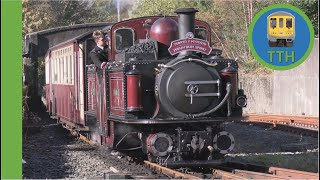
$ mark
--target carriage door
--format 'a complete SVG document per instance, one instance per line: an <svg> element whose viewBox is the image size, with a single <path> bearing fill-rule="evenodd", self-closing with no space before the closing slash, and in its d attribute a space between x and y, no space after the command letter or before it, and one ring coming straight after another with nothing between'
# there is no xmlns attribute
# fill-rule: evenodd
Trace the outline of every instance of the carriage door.
<svg viewBox="0 0 320 180"><path fill-rule="evenodd" d="M76 68L77 66L77 74L78 80L77 78L78 83L78 87L76 88L78 95L78 101L79 115L79 119L78 123L84 125L85 125L84 108L84 89L85 91L84 83L85 85L84 76L84 58L83 54L85 54L80 50L83 49L83 44L79 44L78 58L78 62Z"/></svg>
<svg viewBox="0 0 320 180"><path fill-rule="evenodd" d="M86 54L85 61L85 107L86 125L90 126L94 126L96 122L96 114L97 104L96 81L96 77L95 67L91 59L89 54L91 50L95 47L95 43L93 39L89 39L85 41L85 56Z"/></svg>
<svg viewBox="0 0 320 180"><path fill-rule="evenodd" d="M280 17L279 19L278 17L279 27L278 25L279 29L279 32L281 37L285 35L285 18L284 17Z"/></svg>
<svg viewBox="0 0 320 180"><path fill-rule="evenodd" d="M46 87L46 97L47 109L50 115L51 113L52 115L52 97L53 99L52 89L51 70L52 66L51 65L52 61L51 57L51 51L49 51L49 55L45 58L45 71Z"/></svg>

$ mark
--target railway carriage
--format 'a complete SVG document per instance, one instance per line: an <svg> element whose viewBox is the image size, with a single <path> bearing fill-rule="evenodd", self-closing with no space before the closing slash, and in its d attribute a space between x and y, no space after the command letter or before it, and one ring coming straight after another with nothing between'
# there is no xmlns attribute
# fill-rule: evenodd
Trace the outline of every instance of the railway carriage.
<svg viewBox="0 0 320 180"><path fill-rule="evenodd" d="M131 19L115 23L102 29L108 41L108 60L107 67L104 71L100 83L89 55L95 44L90 32L66 41L49 49L46 55L46 90L47 106L49 113L75 134L85 134L88 138L118 150L141 150L151 161L170 166L183 166L204 165L221 163L224 155L233 149L235 141L231 133L224 131L222 123L242 116L242 108L246 106L246 97L243 91L238 88L238 65L235 60L222 58L220 50L211 48L211 28L206 22L195 20L196 10L192 8L176 9L177 16L156 16Z"/></svg>

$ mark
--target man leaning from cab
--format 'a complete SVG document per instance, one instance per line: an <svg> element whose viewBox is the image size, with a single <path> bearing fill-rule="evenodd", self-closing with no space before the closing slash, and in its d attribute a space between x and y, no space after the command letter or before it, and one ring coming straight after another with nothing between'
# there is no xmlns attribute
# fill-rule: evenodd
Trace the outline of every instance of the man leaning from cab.
<svg viewBox="0 0 320 180"><path fill-rule="evenodd" d="M93 32L92 37L94 38L96 45L92 51L90 52L90 56L95 65L98 76L101 76L102 74L102 69L104 69L106 67L108 58L108 54L107 49L108 51L107 44L107 40L104 36L102 32L98 30L97 30Z"/></svg>

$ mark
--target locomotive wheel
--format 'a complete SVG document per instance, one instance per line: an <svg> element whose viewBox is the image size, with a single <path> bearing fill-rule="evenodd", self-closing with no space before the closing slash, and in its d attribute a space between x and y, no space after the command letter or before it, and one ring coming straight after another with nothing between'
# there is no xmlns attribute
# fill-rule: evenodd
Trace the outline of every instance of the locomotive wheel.
<svg viewBox="0 0 320 180"><path fill-rule="evenodd" d="M286 47L292 47L293 45L293 41L289 42L286 42Z"/></svg>
<svg viewBox="0 0 320 180"><path fill-rule="evenodd" d="M268 43L270 48L271 47L277 47L278 43L277 42L273 42L269 40Z"/></svg>
<svg viewBox="0 0 320 180"><path fill-rule="evenodd" d="M282 40L277 41L277 47L285 47L286 41L284 39L280 39Z"/></svg>

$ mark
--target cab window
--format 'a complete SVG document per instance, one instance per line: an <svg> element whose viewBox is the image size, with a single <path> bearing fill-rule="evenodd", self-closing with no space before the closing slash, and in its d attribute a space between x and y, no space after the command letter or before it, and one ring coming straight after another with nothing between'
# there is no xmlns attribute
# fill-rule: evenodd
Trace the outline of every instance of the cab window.
<svg viewBox="0 0 320 180"><path fill-rule="evenodd" d="M195 38L202 39L203 40L207 40L207 29L206 29L202 27L195 27Z"/></svg>
<svg viewBox="0 0 320 180"><path fill-rule="evenodd" d="M279 27L282 28L283 28L283 18L279 18Z"/></svg>
<svg viewBox="0 0 320 180"><path fill-rule="evenodd" d="M288 28L292 28L292 18L287 18L286 21L286 27Z"/></svg>
<svg viewBox="0 0 320 180"><path fill-rule="evenodd" d="M270 21L270 25L272 28L276 28L276 18L271 18Z"/></svg>
<svg viewBox="0 0 320 180"><path fill-rule="evenodd" d="M115 32L115 36L116 44L115 42L116 50L123 50L129 47L133 46L134 42L134 33L132 29L124 28L120 29L117 29Z"/></svg>

